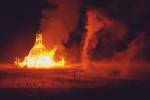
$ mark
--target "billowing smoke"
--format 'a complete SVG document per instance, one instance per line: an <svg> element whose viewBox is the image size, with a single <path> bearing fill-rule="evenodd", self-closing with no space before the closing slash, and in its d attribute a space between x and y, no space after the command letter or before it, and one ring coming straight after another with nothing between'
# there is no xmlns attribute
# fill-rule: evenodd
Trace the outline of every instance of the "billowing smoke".
<svg viewBox="0 0 150 100"><path fill-rule="evenodd" d="M42 12L43 16L41 22L41 29L40 29L43 33L43 40L47 48L50 49L54 47L55 46L59 46L61 47L63 43L67 41L68 39L68 34L76 29L79 18L80 9L82 4L82 0L48 0L48 1L50 5Z"/></svg>
<svg viewBox="0 0 150 100"><path fill-rule="evenodd" d="M96 9L97 14L97 18L93 19L96 21L98 17L99 16L100 16L102 21L100 21L104 23L104 26L101 28L94 34L96 38L94 40L96 44L94 44L95 48L96 49L91 52L97 52L92 55L95 55L96 57L101 56L98 58L103 59L108 59L106 58L112 59L116 59L116 57L120 60L134 60L138 58L141 52L148 51L146 50L143 51L144 47L145 49L145 44L148 44L148 42L142 42L146 40L141 37L149 36L144 34L145 33L149 32L147 27L149 26L149 20L148 22L149 15L147 14L149 9L147 3L150 1L146 0L131 1L129 0L124 1L116 0L104 0L100 1L96 0L87 0L87 7L94 8L95 11ZM148 45L146 48L149 49ZM122 57L118 57L118 56L122 56ZM92 42L88 43L91 44L91 43ZM109 57L106 56L110 55L109 56ZM124 54L125 57L123 57ZM92 44L94 43L93 41Z"/></svg>
<svg viewBox="0 0 150 100"><path fill-rule="evenodd" d="M142 33L146 33L144 32L140 32L138 31L142 29L141 27L138 29L139 26L135 24L131 20L131 24L130 22L130 18L134 17L130 15L129 18L124 17L124 13L127 17L128 15L127 11L126 13L115 10L116 8L113 9L115 3L114 2L110 8L108 4L108 9L101 8L96 6L97 5L90 6L90 4L83 4L83 1L77 0L48 0L49 4L53 5L53 6L43 10L43 16L41 22L41 30L43 33L44 39L43 39L45 43L47 48L51 48L55 46L55 45L60 46L67 41L73 37L69 38L69 33L77 34L76 30L77 31L81 31L79 30L83 28L83 30L86 29L86 33L85 31L81 32L81 43L76 44L75 48L79 48L81 46L77 46L81 44L82 44L81 48L81 62L85 68L86 70L86 67L91 66L96 68L100 67L106 69L107 71L103 73L111 72L107 74L120 74L121 77L125 77L131 73L136 73L137 71L137 67L133 68L133 66L130 70L130 68L136 59L138 59L139 54L144 50L145 44L144 40L146 35ZM81 13L85 16L80 16L83 5L86 8L84 12ZM113 8L112 12L117 12L116 16L112 14L111 16L111 7ZM72 46L69 50L75 51L74 47ZM98 59L98 62L94 61L94 57ZM85 23L80 26L84 26L84 28L83 27L79 27L81 23ZM71 53L69 57L71 57L75 55ZM84 20L83 22L79 22L79 19ZM79 54L78 52L75 54ZM79 42L78 39L77 42Z"/></svg>
<svg viewBox="0 0 150 100"><path fill-rule="evenodd" d="M104 46L114 47L115 48L116 43L119 41L123 40L126 35L127 31L127 27L126 27L122 24L121 24L117 21L111 19L107 17L106 16L103 12L97 9L92 8L88 8L90 9L87 9L87 14L86 12L87 20L86 28L87 32L85 34L84 41L83 39L83 44L81 56L82 64L88 66L90 61L93 61L90 58L90 53L95 51L92 49L97 49L99 42L102 42ZM100 45L99 47L105 51L108 51L108 48L104 48ZM95 55L97 55L101 54L102 55L100 51ZM109 45L107 46L107 44L111 44ZM113 51L113 50L114 49L110 50ZM99 40L100 38L100 41Z"/></svg>
<svg viewBox="0 0 150 100"><path fill-rule="evenodd" d="M70 37L69 38L69 33L74 32L75 35L76 33L76 29L78 32L79 22L80 24L79 19L86 19L85 16L80 16L82 8L84 5L86 7L86 15L87 19L86 24L84 27L86 30L84 37L82 37L81 57L81 61L84 65L87 64L87 66L90 60L91 54L91 52L96 52L96 53L92 55L101 56L100 58L103 59L107 59L107 55L111 55L109 58L111 57L113 59L117 59L124 54L127 56L122 58L126 59L124 58L128 59L127 55L130 55L129 59L130 58L134 59L133 55L131 58L131 52L132 50L135 54L134 49L127 49L133 47L131 42L127 43L126 37L129 35L130 28L127 27L131 27L123 23L123 21L116 18L111 17L106 10L103 8L96 8L97 6L92 7L89 3L87 7L86 4L84 4L83 0L48 0L50 6L43 10L42 15L43 13L43 16L41 20L41 29L39 29L43 32L44 44L45 42L47 48L50 49L54 47L55 46L59 46L59 48L63 47L63 45L62 44L66 42ZM108 8L111 8L111 6L108 5ZM66 51L60 50L64 53ZM121 53L119 50L116 49L121 49ZM113 6L114 2L113 4L112 2L112 8ZM135 50L137 48L139 47L135 47ZM126 45L126 47L123 46ZM134 35L134 30L133 33ZM130 40L133 41L135 40Z"/></svg>
<svg viewBox="0 0 150 100"><path fill-rule="evenodd" d="M144 42L145 34L143 33L141 34L139 34L132 42L128 44L128 48L122 52L117 53L115 56L117 59L122 61L126 62L130 63L128 62L132 62L138 59L135 57L139 56L137 55L140 54L140 51L141 53L144 47Z"/></svg>
<svg viewBox="0 0 150 100"><path fill-rule="evenodd" d="M85 27L87 31L85 34L83 41L83 45L81 57L82 62L83 66L87 67L88 70L90 65L93 69L93 73L98 71L98 74L99 74L110 77L114 75L116 78L116 76L122 78L146 78L150 70L149 69L149 64L146 63L141 60L143 56L145 51L149 48L148 37L148 32L142 25L136 24L132 24L135 22L130 22L130 21L133 16L130 15L127 19L123 18L119 19L121 15L117 14L118 15L117 17L111 16L108 13L105 9L88 6L86 15L87 17L87 23ZM91 58L92 53L96 58L98 58L99 54L101 57L98 61L93 61L95 60ZM145 53L145 57L147 54L149 53ZM100 68L101 71L97 70ZM126 11L127 15L125 16L128 16L128 14ZM136 18L136 13L134 17ZM126 13L121 12L124 14ZM95 53L93 54L94 51Z"/></svg>
<svg viewBox="0 0 150 100"><path fill-rule="evenodd" d="M91 48L90 44L92 41L93 45L96 45L96 38L95 33L103 27L104 25L103 21L99 18L101 17L97 15L99 14L95 11L97 10L91 10L91 9L87 11L87 24L86 28L87 30L84 41L83 42L83 50L82 48L83 52L82 50L81 61L82 59L82 64L86 66L89 65L89 49Z"/></svg>

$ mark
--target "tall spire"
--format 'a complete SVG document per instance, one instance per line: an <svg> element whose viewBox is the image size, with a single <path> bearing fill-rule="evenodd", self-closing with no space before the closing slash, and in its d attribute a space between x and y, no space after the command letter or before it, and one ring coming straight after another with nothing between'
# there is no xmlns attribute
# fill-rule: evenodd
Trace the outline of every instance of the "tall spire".
<svg viewBox="0 0 150 100"><path fill-rule="evenodd" d="M36 34L36 38L35 43L33 47L34 48L45 48L42 42L42 35L43 34L40 33Z"/></svg>
<svg viewBox="0 0 150 100"><path fill-rule="evenodd" d="M36 39L35 44L42 44L42 35L43 34L39 33L37 34L36 35Z"/></svg>

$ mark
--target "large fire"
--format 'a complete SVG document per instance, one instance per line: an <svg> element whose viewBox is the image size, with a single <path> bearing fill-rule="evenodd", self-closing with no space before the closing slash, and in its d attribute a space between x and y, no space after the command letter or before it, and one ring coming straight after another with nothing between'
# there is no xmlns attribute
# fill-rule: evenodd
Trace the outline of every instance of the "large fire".
<svg viewBox="0 0 150 100"><path fill-rule="evenodd" d="M36 40L34 45L32 49L30 50L29 54L25 57L23 61L19 61L21 60L18 58L16 58L15 63L16 66L24 68L24 67L31 68L49 68L56 67L60 67L65 65L65 61L63 57L59 57L60 60L59 61L55 61L54 59L56 52L57 48L56 47L53 49L49 51L47 50L46 49L42 42L42 34L37 34L36 36Z"/></svg>

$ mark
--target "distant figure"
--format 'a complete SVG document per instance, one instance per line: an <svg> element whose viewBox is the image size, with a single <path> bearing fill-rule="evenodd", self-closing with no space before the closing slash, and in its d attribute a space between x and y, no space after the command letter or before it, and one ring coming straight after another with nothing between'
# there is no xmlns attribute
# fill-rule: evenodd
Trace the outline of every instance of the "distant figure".
<svg viewBox="0 0 150 100"><path fill-rule="evenodd" d="M78 73L76 72L74 72L73 76L74 80L76 80L80 77L78 77Z"/></svg>

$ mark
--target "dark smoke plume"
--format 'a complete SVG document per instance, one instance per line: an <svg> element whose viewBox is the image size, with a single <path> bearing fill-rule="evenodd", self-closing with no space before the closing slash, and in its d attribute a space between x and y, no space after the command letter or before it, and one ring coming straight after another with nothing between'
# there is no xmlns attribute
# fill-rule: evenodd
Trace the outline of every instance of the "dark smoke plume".
<svg viewBox="0 0 150 100"><path fill-rule="evenodd" d="M53 5L55 6L49 7L42 12L43 16L41 22L41 29L40 29L43 33L44 43L45 43L47 48L53 48L55 45L58 46L62 47L62 44L68 40L69 33L75 30L77 26L79 18L80 9L83 2L83 0L48 0L49 4Z"/></svg>
<svg viewBox="0 0 150 100"><path fill-rule="evenodd" d="M97 12L97 16L100 15L103 22L105 23L102 29L98 29L98 32L94 33L95 37L96 37L94 40L96 44L95 45L95 51L91 51L91 52L95 52L96 51L98 53L94 53L97 57L98 55L103 56L102 58L107 58L104 54L106 51L109 55L111 54L112 55L111 57L113 60L116 56L117 55L124 52L125 58L128 59L128 58L133 60L135 58L142 52L144 52L144 48L150 48L148 47L149 43L147 42L142 42L145 41L145 37L144 40L142 37L144 37L148 36L148 34L144 34L149 32L148 25L149 27L148 14L148 7L147 3L150 1L146 0L131 1L129 0L124 1L116 0L107 0L103 1L91 0L86 0L87 9L89 8L93 8ZM98 18L95 18L95 22L97 19ZM103 51L104 51L104 52L100 52ZM139 38L140 36L140 40Z"/></svg>

